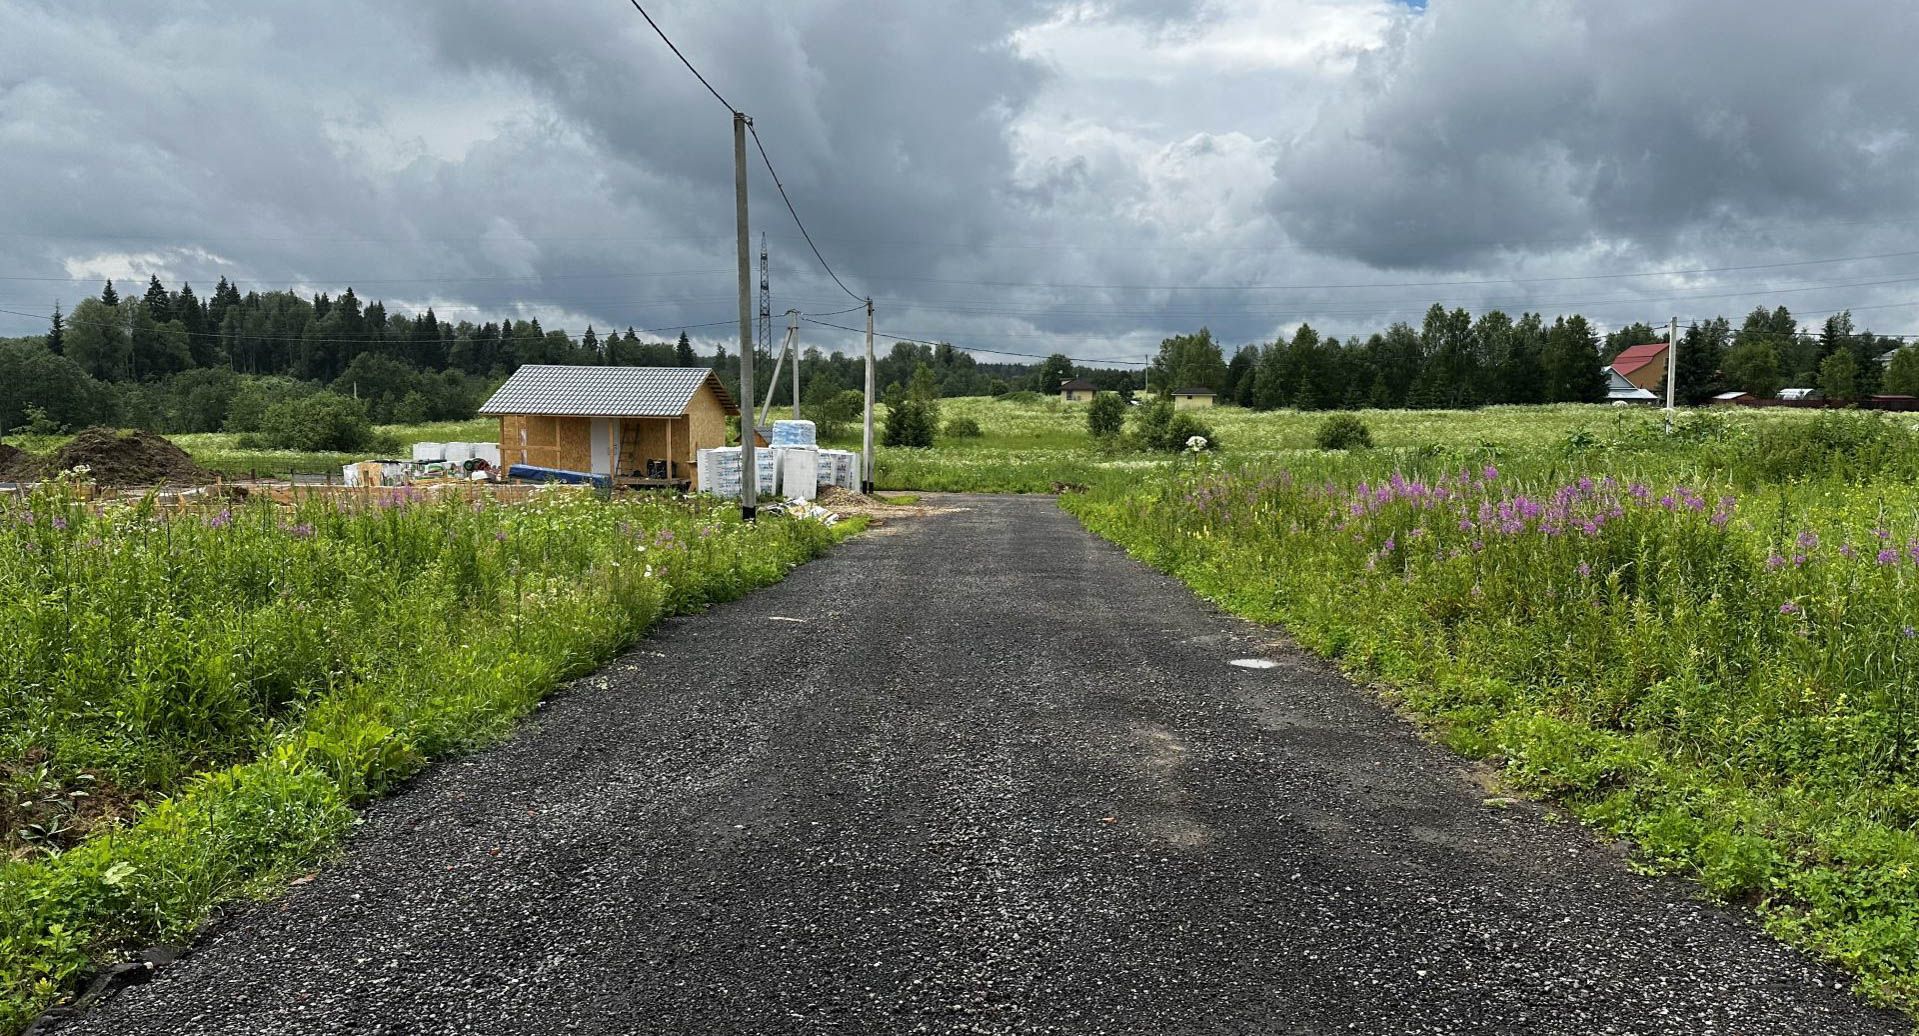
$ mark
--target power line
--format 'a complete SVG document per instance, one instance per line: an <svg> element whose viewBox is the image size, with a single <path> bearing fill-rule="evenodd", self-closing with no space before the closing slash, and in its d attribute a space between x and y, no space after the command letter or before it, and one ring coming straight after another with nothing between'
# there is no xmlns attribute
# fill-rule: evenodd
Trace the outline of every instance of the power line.
<svg viewBox="0 0 1919 1036"><path fill-rule="evenodd" d="M1038 354L960 345L948 342L935 342L889 334L875 331L874 336L894 341L929 346L944 345L963 352L1041 359L1048 359L1050 354ZM1070 356L1066 358L1076 363L1093 364L1114 364L1130 366L1150 366L1153 361L1117 359L1113 358L1089 359ZM831 323L803 316L803 320L816 325L861 334L865 334L865 329Z"/></svg>
<svg viewBox="0 0 1919 1036"><path fill-rule="evenodd" d="M801 234L828 275L848 296L863 304L867 300L846 286L823 256L798 214L783 185L757 132L757 128L749 120L747 127L779 193Z"/></svg>
<svg viewBox="0 0 1919 1036"><path fill-rule="evenodd" d="M1572 281L1664 276L1691 276L1720 273L1781 269L1804 266L1878 260L1919 256L1919 250L1870 255L1837 257L1777 263L1690 269L1649 270L1546 277L1354 283L1297 284L1259 284L1243 285L1059 283L1007 281L989 281L901 276L875 278L884 281L893 281L989 287L1049 289L1081 289L1127 291L1271 291L1294 290L1349 290L1379 288L1483 286L1505 284L1553 283Z"/></svg>
<svg viewBox="0 0 1919 1036"><path fill-rule="evenodd" d="M714 97L733 114L740 114L739 110L723 97L690 62L645 10L637 0L629 0L632 4L679 60Z"/></svg>

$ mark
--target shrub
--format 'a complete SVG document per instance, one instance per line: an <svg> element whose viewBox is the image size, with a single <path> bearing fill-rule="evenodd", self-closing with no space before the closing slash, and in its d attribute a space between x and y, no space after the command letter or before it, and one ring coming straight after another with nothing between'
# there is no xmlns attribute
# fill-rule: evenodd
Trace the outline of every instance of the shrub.
<svg viewBox="0 0 1919 1036"><path fill-rule="evenodd" d="M933 446L937 421L936 410L923 400L904 399L890 407L886 418L883 445L890 447L926 448Z"/></svg>
<svg viewBox="0 0 1919 1036"><path fill-rule="evenodd" d="M1776 422L1760 429L1754 438L1754 449L1738 451L1748 458L1756 474L1766 481L1781 481L1804 478L1829 477L1849 481L1861 481L1884 471L1910 475L1913 453L1919 446L1919 437L1904 426L1877 413L1849 411L1825 411L1809 422Z"/></svg>
<svg viewBox="0 0 1919 1036"><path fill-rule="evenodd" d="M1188 450L1190 443L1196 438L1205 439L1202 449L1215 450L1220 448L1220 443L1212 428L1189 412L1176 410L1170 400L1160 399L1141 407L1135 441L1140 448L1154 451L1175 453Z"/></svg>
<svg viewBox="0 0 1919 1036"><path fill-rule="evenodd" d="M354 452L369 449L375 444L371 426L363 406L356 400L330 392L321 392L307 397L277 403L267 410L262 422L262 431L268 443L276 448L318 452Z"/></svg>
<svg viewBox="0 0 1919 1036"><path fill-rule="evenodd" d="M1040 393L1030 390L1018 390L1016 391L1006 392L995 397L996 402L1020 404L1035 403L1045 398Z"/></svg>
<svg viewBox="0 0 1919 1036"><path fill-rule="evenodd" d="M1315 443L1320 450L1339 450L1370 449L1373 445L1370 429L1360 417L1354 414L1335 414L1320 424L1315 436Z"/></svg>
<svg viewBox="0 0 1919 1036"><path fill-rule="evenodd" d="M949 438L978 438L983 434L980 425L975 419L968 417L958 417L949 420L945 426L944 435Z"/></svg>
<svg viewBox="0 0 1919 1036"><path fill-rule="evenodd" d="M1096 439L1107 440L1119 435L1123 429L1127 406L1124 400L1115 393L1102 392L1095 395L1088 409L1087 420L1089 432Z"/></svg>

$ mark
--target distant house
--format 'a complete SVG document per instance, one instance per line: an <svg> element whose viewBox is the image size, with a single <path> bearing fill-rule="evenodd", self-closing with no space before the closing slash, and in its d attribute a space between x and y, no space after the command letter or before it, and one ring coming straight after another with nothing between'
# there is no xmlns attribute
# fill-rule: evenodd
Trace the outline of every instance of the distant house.
<svg viewBox="0 0 1919 1036"><path fill-rule="evenodd" d="M1635 404L1659 402L1660 397L1648 389L1638 386L1623 375L1614 366L1601 369L1608 377L1608 401L1620 404Z"/></svg>
<svg viewBox="0 0 1919 1036"><path fill-rule="evenodd" d="M1815 388L1794 387L1780 389L1777 399L1791 401L1805 401L1822 399L1823 395Z"/></svg>
<svg viewBox="0 0 1919 1036"><path fill-rule="evenodd" d="M1215 394L1213 390L1203 387L1188 387L1174 390L1171 394L1175 408L1180 410L1189 409L1210 408L1215 405Z"/></svg>
<svg viewBox="0 0 1919 1036"><path fill-rule="evenodd" d="M1089 401L1097 394L1098 388L1090 381L1083 378L1075 378L1062 383L1060 387L1060 399L1065 402L1082 402Z"/></svg>
<svg viewBox="0 0 1919 1036"><path fill-rule="evenodd" d="M704 368L522 365L478 411L499 418L502 466L525 465L610 476L616 484L652 481L689 482L695 478L697 450L728 445L727 417L741 411L714 373Z"/></svg>
<svg viewBox="0 0 1919 1036"><path fill-rule="evenodd" d="M1631 346L1615 357L1609 369L1634 386L1649 391L1657 389L1665 379L1666 374L1668 345L1664 341Z"/></svg>
<svg viewBox="0 0 1919 1036"><path fill-rule="evenodd" d="M1711 402L1717 405L1749 405L1757 399L1752 393L1736 390L1719 393L1713 396Z"/></svg>

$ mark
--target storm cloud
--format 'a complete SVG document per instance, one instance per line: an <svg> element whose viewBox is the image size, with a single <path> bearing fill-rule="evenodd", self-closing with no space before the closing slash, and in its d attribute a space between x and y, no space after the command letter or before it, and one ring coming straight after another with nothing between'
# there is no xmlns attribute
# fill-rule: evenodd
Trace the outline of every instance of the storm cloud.
<svg viewBox="0 0 1919 1036"><path fill-rule="evenodd" d="M1913 121L1919 69L1900 49L1919 29L1919 8L1846 0L1811 8L1778 0L1584 3L1567 0L1225 0L913 4L828 0L749 5L662 1L648 8L729 101L751 115L814 238L849 287L878 301L882 329L990 350L1136 359L1163 336L1207 324L1231 343L1266 339L1303 321L1340 335L1416 317L1429 304L1584 312L1603 324L1728 312L1781 301L1808 315L1850 305L1875 329L1903 331L1911 258L1809 262L1917 250ZM718 342L734 312L729 118L625 2L101 4L0 0L0 309L0 335L40 331L38 316L116 280L234 280L244 288L356 292L456 320L537 317L550 327L678 328ZM853 305L816 264L757 163L752 178L754 232L768 233L776 308L820 313ZM811 344L845 347L852 336L820 329Z"/></svg>

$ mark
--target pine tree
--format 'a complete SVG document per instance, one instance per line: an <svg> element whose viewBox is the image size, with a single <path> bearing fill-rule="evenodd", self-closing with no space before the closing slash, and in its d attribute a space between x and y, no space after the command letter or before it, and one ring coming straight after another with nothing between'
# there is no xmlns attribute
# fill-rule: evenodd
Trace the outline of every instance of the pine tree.
<svg viewBox="0 0 1919 1036"><path fill-rule="evenodd" d="M692 367L697 365L697 358L686 332L682 331L678 338L675 349L675 357L677 365L683 367ZM628 333L631 335L631 328Z"/></svg>
<svg viewBox="0 0 1919 1036"><path fill-rule="evenodd" d="M108 278L100 295L100 301L106 306L118 306L120 297L114 287L112 280Z"/></svg>
<svg viewBox="0 0 1919 1036"><path fill-rule="evenodd" d="M589 323L582 334L580 341L580 346L587 356L589 362L596 363L603 362L600 353L600 343L593 326Z"/></svg>
<svg viewBox="0 0 1919 1036"><path fill-rule="evenodd" d="M167 291L158 279L156 275L152 275L143 300L148 314L155 323L164 323L172 319L171 304Z"/></svg>
<svg viewBox="0 0 1919 1036"><path fill-rule="evenodd" d="M57 301L50 322L50 327L46 337L46 345L49 351L57 356L63 354L65 337L64 319L60 305Z"/></svg>

